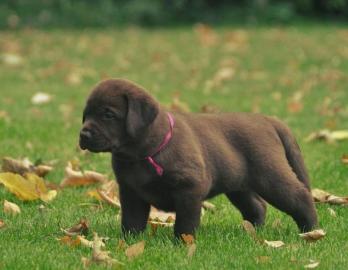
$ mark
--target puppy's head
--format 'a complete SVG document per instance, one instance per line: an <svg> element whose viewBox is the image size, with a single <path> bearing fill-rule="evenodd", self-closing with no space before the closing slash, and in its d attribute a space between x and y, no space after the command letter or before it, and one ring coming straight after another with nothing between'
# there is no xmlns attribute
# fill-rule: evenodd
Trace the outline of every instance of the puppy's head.
<svg viewBox="0 0 348 270"><path fill-rule="evenodd" d="M129 81L120 79L109 79L101 82L94 88L88 99L83 114L83 126L80 132L80 148L95 152L107 152L116 151L121 147L140 139L143 134L145 134L147 129L157 116L159 110L158 103L139 86Z"/></svg>

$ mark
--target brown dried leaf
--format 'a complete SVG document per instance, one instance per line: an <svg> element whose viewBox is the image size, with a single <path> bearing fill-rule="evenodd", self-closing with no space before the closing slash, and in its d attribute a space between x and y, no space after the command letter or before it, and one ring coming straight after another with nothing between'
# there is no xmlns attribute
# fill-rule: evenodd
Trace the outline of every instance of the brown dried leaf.
<svg viewBox="0 0 348 270"><path fill-rule="evenodd" d="M125 250L128 246L126 242L124 241L126 240L121 239L118 241L117 250Z"/></svg>
<svg viewBox="0 0 348 270"><path fill-rule="evenodd" d="M327 199L327 202L334 205L347 205L348 203L348 197L339 197L335 195L329 195Z"/></svg>
<svg viewBox="0 0 348 270"><path fill-rule="evenodd" d="M72 238L72 236L70 236L66 235L62 237L57 239L57 240L63 244L73 247L79 246L81 243L80 239L76 238Z"/></svg>
<svg viewBox="0 0 348 270"><path fill-rule="evenodd" d="M117 260L110 257L109 254L111 252L102 250L102 249L105 245L102 238L97 235L97 233L94 233L93 243L92 248L93 249L92 254L92 258L90 259L82 258L83 265L87 264L88 265L92 262L101 263L105 264L109 266L117 264L119 265L123 265L122 263Z"/></svg>
<svg viewBox="0 0 348 270"><path fill-rule="evenodd" d="M259 240L258 239L255 228L254 228L253 224L252 224L248 221L247 220L243 220L242 225L243 228L247 233L248 234L255 240Z"/></svg>
<svg viewBox="0 0 348 270"><path fill-rule="evenodd" d="M151 207L149 218L149 221L152 221L166 223L174 223L176 216L174 212L165 212L158 209L154 207Z"/></svg>
<svg viewBox="0 0 348 270"><path fill-rule="evenodd" d="M193 235L189 234L181 234L181 238L184 242L186 245L190 245L194 244L195 239Z"/></svg>
<svg viewBox="0 0 348 270"><path fill-rule="evenodd" d="M343 154L341 158L341 162L346 165L348 165L348 154Z"/></svg>
<svg viewBox="0 0 348 270"><path fill-rule="evenodd" d="M303 233L299 234L300 237L305 240L309 242L313 242L318 240L322 238L326 235L326 232L324 230L320 229L312 231L305 233Z"/></svg>
<svg viewBox="0 0 348 270"><path fill-rule="evenodd" d="M326 202L328 197L328 196L332 195L326 191L319 189L313 189L311 190L312 196L315 202Z"/></svg>
<svg viewBox="0 0 348 270"><path fill-rule="evenodd" d="M264 240L264 243L268 246L274 248L279 248L285 245L283 241L272 241Z"/></svg>
<svg viewBox="0 0 348 270"><path fill-rule="evenodd" d="M207 25L202 23L199 23L194 26L194 30L198 36L198 38L202 46L208 46L206 47L214 46L217 42L218 38L216 33L215 32L211 27Z"/></svg>
<svg viewBox="0 0 348 270"><path fill-rule="evenodd" d="M114 198L109 197L107 192L103 190L99 189L97 189L97 191L100 197L106 202L111 205L116 207L117 208L121 208L120 202L118 198L116 197L112 197Z"/></svg>
<svg viewBox="0 0 348 270"><path fill-rule="evenodd" d="M0 229L4 228L6 225L4 221L0 219Z"/></svg>
<svg viewBox="0 0 348 270"><path fill-rule="evenodd" d="M70 161L69 161L67 166L65 169L65 177L60 184L61 188L62 187L83 186L98 183L105 183L107 182L107 178L103 175L99 173L92 171L86 171L83 173L80 171L76 171L74 168L74 164Z"/></svg>
<svg viewBox="0 0 348 270"><path fill-rule="evenodd" d="M4 157L2 160L2 171L5 172L10 172L18 174L23 175L29 172L31 173L35 173L37 175L41 177L43 177L49 173L53 168L52 166L45 165L41 164L36 166L34 166L30 160L26 158L22 160L19 160L8 157Z"/></svg>
<svg viewBox="0 0 348 270"><path fill-rule="evenodd" d="M129 260L131 260L140 255L144 252L145 245L145 241L141 241L128 247L125 251L125 255L127 256Z"/></svg>
<svg viewBox="0 0 348 270"><path fill-rule="evenodd" d="M93 241L91 241L87 240L84 236L78 235L77 234L76 239L78 239L80 241L81 245L86 247L93 248ZM106 245L103 242L104 246Z"/></svg>
<svg viewBox="0 0 348 270"><path fill-rule="evenodd" d="M89 229L88 221L84 218L82 218L79 223L75 225L70 228L66 229L62 229L62 230L65 234L69 236L82 235L88 235Z"/></svg>
<svg viewBox="0 0 348 270"><path fill-rule="evenodd" d="M4 204L3 208L5 213L7 213L15 215L21 213L21 211L18 205L14 203L12 203L6 200L4 200Z"/></svg>

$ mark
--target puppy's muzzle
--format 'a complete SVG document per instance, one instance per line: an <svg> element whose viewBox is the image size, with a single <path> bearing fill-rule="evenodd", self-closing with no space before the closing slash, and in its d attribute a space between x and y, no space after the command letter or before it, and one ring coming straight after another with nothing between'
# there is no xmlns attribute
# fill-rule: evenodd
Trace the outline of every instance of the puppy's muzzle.
<svg viewBox="0 0 348 270"><path fill-rule="evenodd" d="M88 148L88 145L90 145L92 141L93 136L92 131L86 128L83 128L80 132L80 147L84 150Z"/></svg>

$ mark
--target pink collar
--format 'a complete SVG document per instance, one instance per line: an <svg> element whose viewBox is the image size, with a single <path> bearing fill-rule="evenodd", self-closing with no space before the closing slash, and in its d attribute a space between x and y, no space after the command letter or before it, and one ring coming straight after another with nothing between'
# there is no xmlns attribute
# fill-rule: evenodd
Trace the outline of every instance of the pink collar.
<svg viewBox="0 0 348 270"><path fill-rule="evenodd" d="M145 158L154 168L159 176L162 176L164 171L164 169L152 158L157 154L168 144L171 139L173 135L173 130L175 121L173 116L169 113L167 113L168 118L170 126L170 129L166 134L162 142L157 149L152 155L145 157Z"/></svg>

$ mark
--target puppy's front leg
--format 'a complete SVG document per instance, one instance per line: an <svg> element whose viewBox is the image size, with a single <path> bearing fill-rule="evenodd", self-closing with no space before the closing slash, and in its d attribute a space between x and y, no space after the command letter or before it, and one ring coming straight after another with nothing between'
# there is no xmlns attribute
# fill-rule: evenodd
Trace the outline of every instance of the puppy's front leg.
<svg viewBox="0 0 348 270"><path fill-rule="evenodd" d="M139 233L145 230L147 223L150 210L150 204L146 202L135 193L131 188L124 184L120 184L119 187L121 207L121 213L122 215L121 220L122 226L122 230L124 234L131 233Z"/></svg>
<svg viewBox="0 0 348 270"><path fill-rule="evenodd" d="M179 238L181 237L181 234L189 234L194 235L196 229L199 225L200 221L201 209L202 204L200 198L190 194L178 192L179 193L175 196L176 220L174 230L175 236Z"/></svg>

